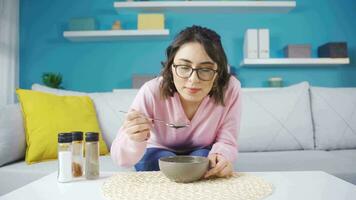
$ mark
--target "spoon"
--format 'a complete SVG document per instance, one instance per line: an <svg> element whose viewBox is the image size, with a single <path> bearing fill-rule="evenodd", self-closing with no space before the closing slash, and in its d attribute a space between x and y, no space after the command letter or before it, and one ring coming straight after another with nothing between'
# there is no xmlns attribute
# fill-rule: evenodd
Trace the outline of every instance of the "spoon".
<svg viewBox="0 0 356 200"><path fill-rule="evenodd" d="M186 127L190 125L188 123L180 122L176 123L178 122L174 123L169 123L163 120L159 119L149 118L149 119L157 122L164 123L166 126L177 129L181 128L185 128ZM123 111L119 110L119 112L123 113L127 113L125 114L129 113L127 111Z"/></svg>

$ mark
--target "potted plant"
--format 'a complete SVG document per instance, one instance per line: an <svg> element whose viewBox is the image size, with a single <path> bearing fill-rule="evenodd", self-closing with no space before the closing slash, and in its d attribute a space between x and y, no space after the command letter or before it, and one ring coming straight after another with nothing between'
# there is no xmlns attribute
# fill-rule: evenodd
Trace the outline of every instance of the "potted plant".
<svg viewBox="0 0 356 200"><path fill-rule="evenodd" d="M63 89L62 85L61 87L62 79L62 75L59 73L55 74L57 73L43 73L42 78L42 82L47 86L53 88Z"/></svg>

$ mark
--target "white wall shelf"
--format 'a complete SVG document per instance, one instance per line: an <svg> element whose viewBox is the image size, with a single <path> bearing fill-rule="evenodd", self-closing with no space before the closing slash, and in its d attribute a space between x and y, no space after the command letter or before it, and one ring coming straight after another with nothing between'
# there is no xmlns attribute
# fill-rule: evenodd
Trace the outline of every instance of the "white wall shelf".
<svg viewBox="0 0 356 200"><path fill-rule="evenodd" d="M157 12L168 11L191 12L196 12L200 11L205 12L220 12L224 13L229 12L254 13L284 13L288 12L296 7L296 1L291 0L287 1L166 1L126 2L114 2L114 6L118 12L129 11L136 11L140 12L145 11Z"/></svg>
<svg viewBox="0 0 356 200"><path fill-rule="evenodd" d="M349 58L270 58L268 59L243 59L243 60L240 64L240 66L245 67L262 67L269 66L276 67L297 66L328 66L343 65L351 63Z"/></svg>
<svg viewBox="0 0 356 200"><path fill-rule="evenodd" d="M69 40L74 42L89 41L102 41L123 40L132 39L161 38L166 37L170 34L168 29L163 29L165 30L106 30L84 31L64 31L63 36Z"/></svg>

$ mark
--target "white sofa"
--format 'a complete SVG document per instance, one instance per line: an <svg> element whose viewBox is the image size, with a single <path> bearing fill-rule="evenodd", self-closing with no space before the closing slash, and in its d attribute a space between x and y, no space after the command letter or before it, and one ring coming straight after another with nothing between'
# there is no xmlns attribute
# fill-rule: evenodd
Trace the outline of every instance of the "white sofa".
<svg viewBox="0 0 356 200"><path fill-rule="evenodd" d="M356 88L330 88L312 87L306 82L288 87L275 89L243 89L242 96L242 114L241 129L239 137L239 155L234 167L238 171L280 171L321 170L334 175L356 185ZM23 161L26 146L20 107L18 104L0 107L0 195L4 194L57 170L57 161L51 161L28 165ZM88 95L93 99L105 141L110 146L124 117L119 111L128 109L137 91L136 89L122 89L104 93L84 93L52 89L35 83L31 89L63 95ZM113 171L134 170L116 167L109 156L102 156L100 159L101 171Z"/></svg>

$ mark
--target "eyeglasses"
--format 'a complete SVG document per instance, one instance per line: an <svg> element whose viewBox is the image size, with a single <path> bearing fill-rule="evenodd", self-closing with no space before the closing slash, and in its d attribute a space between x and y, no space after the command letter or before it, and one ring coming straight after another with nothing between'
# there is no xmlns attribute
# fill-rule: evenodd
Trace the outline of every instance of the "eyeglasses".
<svg viewBox="0 0 356 200"><path fill-rule="evenodd" d="M193 68L189 66L185 65L177 65L173 64L173 66L175 69L176 74L181 78L187 79L188 78L192 75L195 70L197 73L198 78L203 81L208 81L212 80L214 76L217 71L209 68Z"/></svg>

